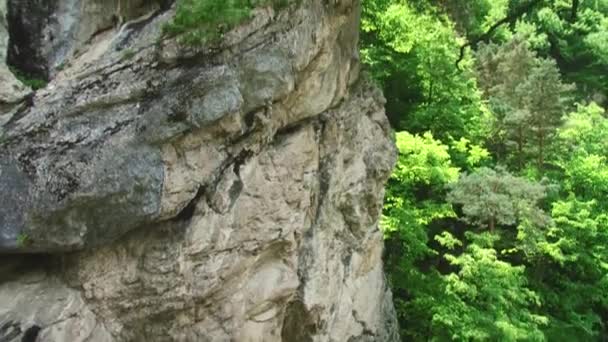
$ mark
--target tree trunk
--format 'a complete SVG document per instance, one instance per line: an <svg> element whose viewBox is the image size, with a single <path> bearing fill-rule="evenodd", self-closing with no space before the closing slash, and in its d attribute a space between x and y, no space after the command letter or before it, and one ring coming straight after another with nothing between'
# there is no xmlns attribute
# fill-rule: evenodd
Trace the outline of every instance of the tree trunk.
<svg viewBox="0 0 608 342"><path fill-rule="evenodd" d="M545 138L544 134L541 129L538 136L539 140L539 148L538 165L539 171L542 173L544 166L544 138Z"/></svg>
<svg viewBox="0 0 608 342"><path fill-rule="evenodd" d="M579 0L573 0L572 3L570 19L570 22L574 23L577 19L577 16L579 4Z"/></svg>
<svg viewBox="0 0 608 342"><path fill-rule="evenodd" d="M518 168L520 172L523 168L523 130L522 126L519 126L518 129Z"/></svg>

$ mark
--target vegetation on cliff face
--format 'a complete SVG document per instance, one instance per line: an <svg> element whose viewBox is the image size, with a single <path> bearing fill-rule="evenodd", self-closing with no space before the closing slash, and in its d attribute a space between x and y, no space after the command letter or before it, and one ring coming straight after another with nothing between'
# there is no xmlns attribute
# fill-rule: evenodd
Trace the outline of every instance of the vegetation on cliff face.
<svg viewBox="0 0 608 342"><path fill-rule="evenodd" d="M184 43L191 45L200 45L211 40L218 38L224 32L243 22L251 16L251 12L254 8L264 6L272 6L277 9L279 9L289 4L290 0L178 0L177 4L176 13L172 21L164 27L165 33L171 35L180 35Z"/></svg>
<svg viewBox="0 0 608 342"><path fill-rule="evenodd" d="M608 190L608 121L605 110L608 91L608 1L604 0L363 0L361 57L387 97L387 112L395 129L400 156L388 186L382 225L387 240L386 267L393 291L404 341L595 341L608 339Z"/></svg>

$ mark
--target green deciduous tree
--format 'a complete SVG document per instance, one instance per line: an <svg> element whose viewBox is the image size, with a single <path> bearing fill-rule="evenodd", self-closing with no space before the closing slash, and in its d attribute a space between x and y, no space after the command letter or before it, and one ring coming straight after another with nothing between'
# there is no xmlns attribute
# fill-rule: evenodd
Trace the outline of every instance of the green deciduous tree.
<svg viewBox="0 0 608 342"><path fill-rule="evenodd" d="M459 255L446 254L446 259L459 271L442 276L445 283L445 293L433 307L433 324L434 340L455 341L544 341L544 336L541 329L547 322L547 318L533 312L540 307L539 296L528 287L523 266L515 266L499 259L493 245L498 237L489 233L474 234L468 232L467 237L471 241L464 252Z"/></svg>
<svg viewBox="0 0 608 342"><path fill-rule="evenodd" d="M436 257L437 253L429 245L429 236L428 227L434 221L455 216L450 205L439 199L445 197L445 185L456 181L458 176L458 169L452 165L448 151L448 147L435 140L430 133L419 136L404 132L398 132L396 138L399 155L396 167L389 181L386 192L386 199L381 226L387 238L387 249L390 255L385 264L393 290L396 294L395 303L402 327L402 336L421 341L428 336L427 331L430 327L431 312L429 308L429 293L438 292L441 283L437 272L424 272L417 266L425 260Z"/></svg>
<svg viewBox="0 0 608 342"><path fill-rule="evenodd" d="M436 0L363 0L362 59L387 96L387 110L396 128L413 132L396 134L401 157L389 183L382 225L387 239L386 268L394 295L404 341L595 341L608 339L608 216L608 121L604 109L608 102L608 0L482 0L460 1Z"/></svg>
<svg viewBox="0 0 608 342"><path fill-rule="evenodd" d="M382 86L387 97L387 113L395 127L417 133L421 133L430 130L435 136L443 139L450 135L457 139L464 136L466 132L478 132L483 130L483 105L472 72L460 72L455 65L458 54L459 39L449 18L445 15L439 15L433 6L415 6L406 1L392 0L365 0L362 22L362 61L369 66L373 76ZM471 71L471 58L467 58L464 67Z"/></svg>
<svg viewBox="0 0 608 342"><path fill-rule="evenodd" d="M529 274L534 287L541 296L546 314L550 319L547 331L548 340L569 340L586 341L597 340L600 335L606 333L604 319L608 313L608 216L599 210L596 201L580 201L573 196L553 204L552 215L555 224L547 231L547 240L537 246L542 255L531 263Z"/></svg>
<svg viewBox="0 0 608 342"><path fill-rule="evenodd" d="M580 199L589 200L605 198L608 193L608 162L606 152L608 148L608 120L604 115L604 110L594 103L584 106L579 106L577 110L566 116L563 126L558 130L557 138L552 147L552 164L557 167L553 177L560 181L565 194L573 193ZM603 208L608 208L608 204L603 201L599 204Z"/></svg>

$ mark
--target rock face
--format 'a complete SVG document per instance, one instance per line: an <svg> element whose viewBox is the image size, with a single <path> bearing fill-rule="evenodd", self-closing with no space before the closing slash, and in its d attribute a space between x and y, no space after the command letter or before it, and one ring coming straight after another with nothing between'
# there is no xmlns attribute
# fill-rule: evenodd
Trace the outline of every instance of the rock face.
<svg viewBox="0 0 608 342"><path fill-rule="evenodd" d="M0 192L5 200L0 210L0 252L4 253L0 267L0 341L397 341L396 319L382 269L382 237L378 227L384 184L394 164L395 150L384 113L382 95L359 74L357 56L358 0L300 1L277 12L271 7L257 9L250 21L230 31L216 44L200 48L182 47L176 39L159 40L162 25L173 16L173 8L143 8L130 1L131 24L108 29L105 16L86 22L97 9L126 8L108 0L81 0L79 6L71 6L72 0L9 0L10 22L32 32L25 40L12 37L8 50L30 49L32 59L24 62L43 68L52 82L0 120ZM50 17L19 19L24 7L49 12ZM49 42L50 37L64 37L62 43Z"/></svg>
<svg viewBox="0 0 608 342"><path fill-rule="evenodd" d="M9 39L7 16L7 0L0 0L0 125L4 124L9 118L9 114L11 114L25 98L31 91L19 81L15 77L9 69L6 63ZM0 140L2 136L0 133Z"/></svg>

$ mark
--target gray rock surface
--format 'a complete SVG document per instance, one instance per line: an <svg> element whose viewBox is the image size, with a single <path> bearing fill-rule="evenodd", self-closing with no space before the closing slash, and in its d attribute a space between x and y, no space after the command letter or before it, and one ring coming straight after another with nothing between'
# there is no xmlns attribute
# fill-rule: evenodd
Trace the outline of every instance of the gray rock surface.
<svg viewBox="0 0 608 342"><path fill-rule="evenodd" d="M219 44L198 49L181 46L175 39L156 42L162 26L174 13L160 10L133 29L77 29L66 44L80 52L62 54L65 66L56 70L59 45L29 44L51 72L52 81L0 125L0 190L6 198L0 212L0 300L0 341L19 341L28 334L45 341L398 341L395 315L382 268L382 236L378 228L383 196L383 184L392 169L396 154L379 91L358 74L357 45L359 2L354 0L300 2L278 12L269 7L256 10L251 21L228 32ZM111 6L110 1L86 0L76 11L69 0L57 0L44 24L29 17L33 31L62 32L51 21L81 23L100 6ZM17 9L35 5L38 0L20 0Z"/></svg>
<svg viewBox="0 0 608 342"><path fill-rule="evenodd" d="M8 15L7 0L0 0L0 125L9 120L14 111L31 91L19 81L15 77L9 69L6 63L9 40L8 21L7 15ZM0 139L3 137L0 133Z"/></svg>

